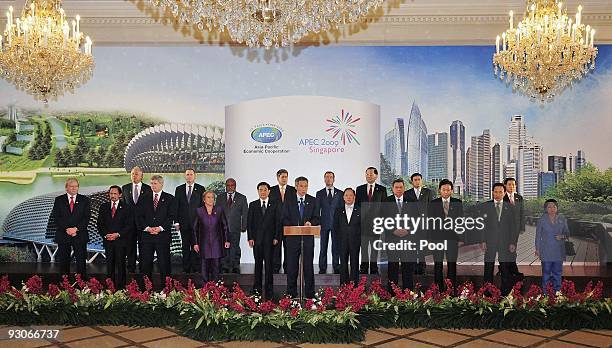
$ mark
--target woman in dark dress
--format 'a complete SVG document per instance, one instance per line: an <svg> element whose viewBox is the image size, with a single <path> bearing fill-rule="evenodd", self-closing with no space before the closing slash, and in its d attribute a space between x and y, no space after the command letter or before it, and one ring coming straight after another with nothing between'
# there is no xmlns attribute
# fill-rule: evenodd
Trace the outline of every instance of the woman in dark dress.
<svg viewBox="0 0 612 348"><path fill-rule="evenodd" d="M196 210L196 215L193 228L195 245L193 247L194 251L200 254L201 262L201 269L203 282L214 281L219 280L220 262L225 253L225 249L229 249L230 245L228 241L228 225L226 216L222 207L214 207L215 195L213 191L208 191L203 194L204 205Z"/></svg>

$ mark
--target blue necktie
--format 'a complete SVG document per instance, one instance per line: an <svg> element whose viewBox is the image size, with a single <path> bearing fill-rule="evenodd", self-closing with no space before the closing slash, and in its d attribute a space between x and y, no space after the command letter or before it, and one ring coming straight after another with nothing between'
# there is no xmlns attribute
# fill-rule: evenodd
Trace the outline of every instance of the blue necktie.
<svg viewBox="0 0 612 348"><path fill-rule="evenodd" d="M304 211L304 202L303 198L300 198L299 209L300 217L301 221L303 219Z"/></svg>

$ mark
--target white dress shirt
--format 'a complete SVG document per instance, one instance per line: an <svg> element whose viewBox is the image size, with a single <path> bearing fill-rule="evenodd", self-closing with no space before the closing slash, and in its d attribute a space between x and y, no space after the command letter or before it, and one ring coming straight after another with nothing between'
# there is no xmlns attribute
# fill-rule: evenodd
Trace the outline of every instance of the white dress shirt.
<svg viewBox="0 0 612 348"><path fill-rule="evenodd" d="M354 205L346 205L345 203L345 211L347 219L347 222L351 223L350 222L354 208Z"/></svg>

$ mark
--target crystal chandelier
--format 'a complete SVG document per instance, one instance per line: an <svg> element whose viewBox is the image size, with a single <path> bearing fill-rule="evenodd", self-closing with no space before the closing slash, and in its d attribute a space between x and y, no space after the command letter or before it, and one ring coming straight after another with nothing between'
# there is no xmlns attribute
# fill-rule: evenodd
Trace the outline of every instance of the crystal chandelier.
<svg viewBox="0 0 612 348"><path fill-rule="evenodd" d="M595 69L595 59L597 55L597 49L594 45L595 30L588 25L584 25L581 20L582 14L582 6L578 6L578 10L575 17L569 17L563 3L553 0L527 0L527 10L522 21L515 28L514 24L513 11L510 10L509 29L496 38L496 52L493 56L493 62L495 73L501 79L512 85L514 90L541 101L549 101L572 83L581 79L591 70Z"/></svg>
<svg viewBox="0 0 612 348"><path fill-rule="evenodd" d="M80 31L80 19L78 15L69 23L61 6L61 0L27 0L20 18L13 19L13 7L6 13L7 21L6 28L0 36L0 76L12 83L19 89L46 103L51 99L55 100L67 91L73 93L75 89L90 79L93 73L94 61L92 55L92 41Z"/></svg>
<svg viewBox="0 0 612 348"><path fill-rule="evenodd" d="M284 47L297 42L310 33L317 33L329 30L342 24L353 23L366 16L369 11L380 6L384 0L149 0L155 6L165 8L171 12L175 18L184 23L195 25L201 30L227 30L232 40L242 44L246 43L250 47Z"/></svg>

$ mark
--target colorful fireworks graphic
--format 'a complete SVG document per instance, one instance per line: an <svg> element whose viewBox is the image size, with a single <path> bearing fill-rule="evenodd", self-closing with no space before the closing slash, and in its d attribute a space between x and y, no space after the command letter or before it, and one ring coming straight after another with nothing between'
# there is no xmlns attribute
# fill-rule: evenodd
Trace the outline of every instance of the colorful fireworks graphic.
<svg viewBox="0 0 612 348"><path fill-rule="evenodd" d="M357 133L354 129L357 123L361 119L358 117L354 118L349 112L342 109L341 114L334 117L326 120L328 123L328 127L326 130L332 137L334 139L339 138L343 145L354 142L359 145L360 145L359 141L357 137Z"/></svg>

